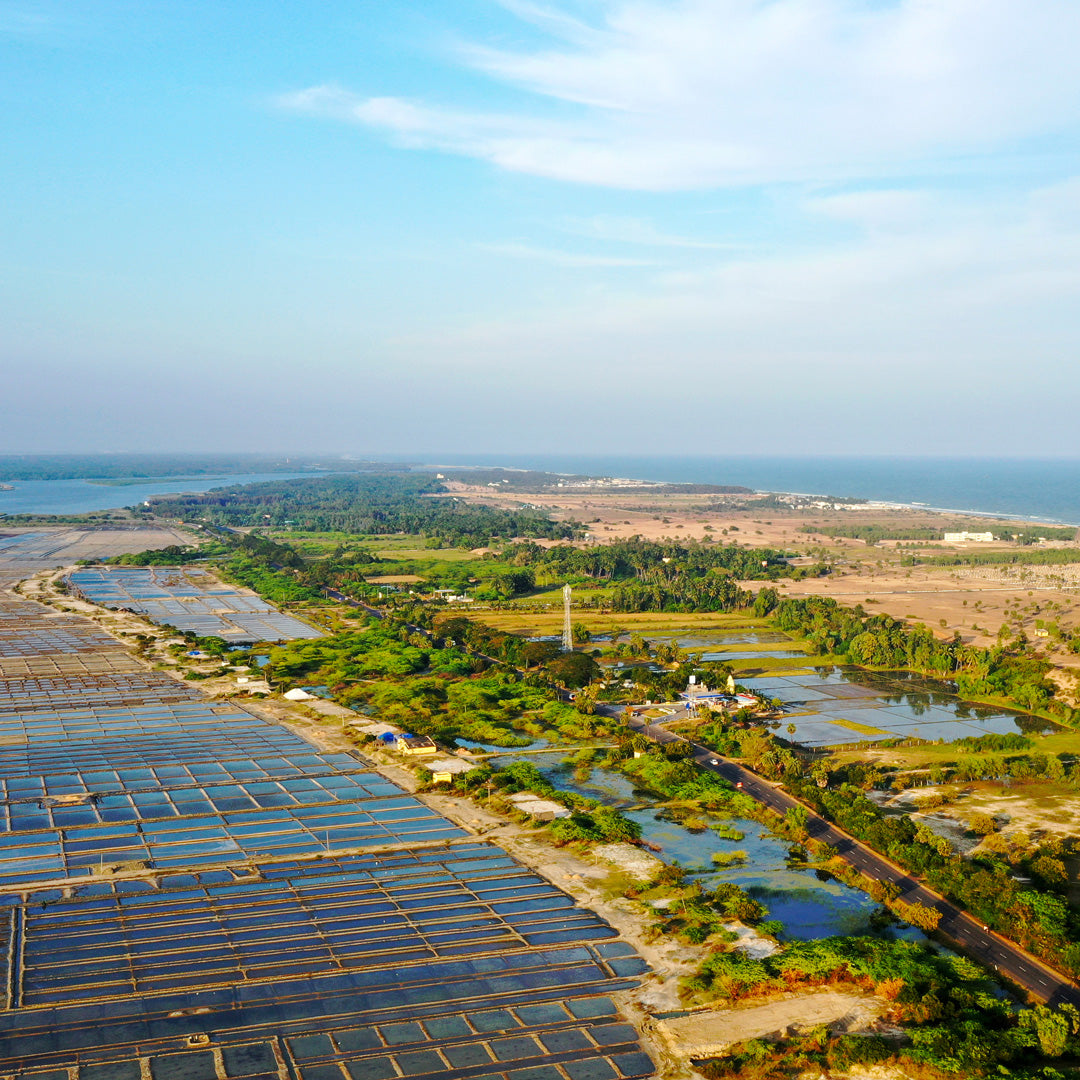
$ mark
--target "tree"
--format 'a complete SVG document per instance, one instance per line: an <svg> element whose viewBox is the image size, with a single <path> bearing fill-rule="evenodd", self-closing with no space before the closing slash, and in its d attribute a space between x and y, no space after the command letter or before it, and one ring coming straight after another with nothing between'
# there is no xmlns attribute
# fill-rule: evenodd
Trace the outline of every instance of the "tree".
<svg viewBox="0 0 1080 1080"><path fill-rule="evenodd" d="M942 916L940 911L917 902L909 903L899 900L892 902L892 909L899 918L925 931L935 930L938 926Z"/></svg>
<svg viewBox="0 0 1080 1080"><path fill-rule="evenodd" d="M997 831L997 825L994 819L991 815L983 813L976 813L971 816L968 823L969 829L978 836L985 837Z"/></svg>
<svg viewBox="0 0 1080 1080"><path fill-rule="evenodd" d="M809 819L809 813L805 807L800 805L788 808L784 816L784 821L794 833L801 835L805 834L807 823Z"/></svg>
<svg viewBox="0 0 1080 1080"><path fill-rule="evenodd" d="M600 674L600 670L595 660L586 654L578 652L568 652L557 656L547 662L546 667L549 675L558 682L567 687L576 688L585 686Z"/></svg>
<svg viewBox="0 0 1080 1080"><path fill-rule="evenodd" d="M1060 1057L1067 1051L1070 1037L1080 1031L1080 1013L1071 1005L1067 1003L1054 1008L1044 1005L1039 1005L1022 1015L1022 1023L1034 1032L1042 1053L1049 1057Z"/></svg>

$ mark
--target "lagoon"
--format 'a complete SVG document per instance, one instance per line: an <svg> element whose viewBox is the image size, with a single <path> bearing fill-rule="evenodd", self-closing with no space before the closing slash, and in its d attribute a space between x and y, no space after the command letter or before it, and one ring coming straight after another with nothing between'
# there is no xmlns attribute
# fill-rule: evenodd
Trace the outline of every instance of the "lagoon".
<svg viewBox="0 0 1080 1080"><path fill-rule="evenodd" d="M0 521L5 514L75 515L136 505L150 498L168 494L199 492L248 484L297 478L314 474L306 473L268 473L228 474L206 477L159 478L120 484L93 479L17 480L5 481L12 490L0 490Z"/></svg>

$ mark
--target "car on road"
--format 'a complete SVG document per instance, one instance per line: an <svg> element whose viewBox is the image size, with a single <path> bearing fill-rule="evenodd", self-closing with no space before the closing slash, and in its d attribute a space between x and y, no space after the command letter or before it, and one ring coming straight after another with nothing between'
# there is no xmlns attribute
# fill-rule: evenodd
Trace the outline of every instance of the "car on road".
<svg viewBox="0 0 1080 1080"><path fill-rule="evenodd" d="M709 762L710 765L718 765L719 763L717 759L710 759Z"/></svg>

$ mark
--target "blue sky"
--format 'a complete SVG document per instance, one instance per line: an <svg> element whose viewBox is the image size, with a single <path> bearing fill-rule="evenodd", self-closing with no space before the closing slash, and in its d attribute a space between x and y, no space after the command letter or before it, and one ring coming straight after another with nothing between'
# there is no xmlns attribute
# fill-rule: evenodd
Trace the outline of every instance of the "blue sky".
<svg viewBox="0 0 1080 1080"><path fill-rule="evenodd" d="M502 0L219 3L0 0L0 354L6 390L0 450L261 449L402 453L505 451L1073 454L1080 373L1080 72L1074 59L1080 16L1076 0Z"/></svg>

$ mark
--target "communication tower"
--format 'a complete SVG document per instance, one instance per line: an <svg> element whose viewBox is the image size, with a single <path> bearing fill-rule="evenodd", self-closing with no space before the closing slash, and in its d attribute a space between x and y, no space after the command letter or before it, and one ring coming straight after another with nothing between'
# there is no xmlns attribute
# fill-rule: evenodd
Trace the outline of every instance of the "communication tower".
<svg viewBox="0 0 1080 1080"><path fill-rule="evenodd" d="M573 651L573 639L571 621L571 585L565 584L563 590L564 622L562 636L562 648L564 652Z"/></svg>

